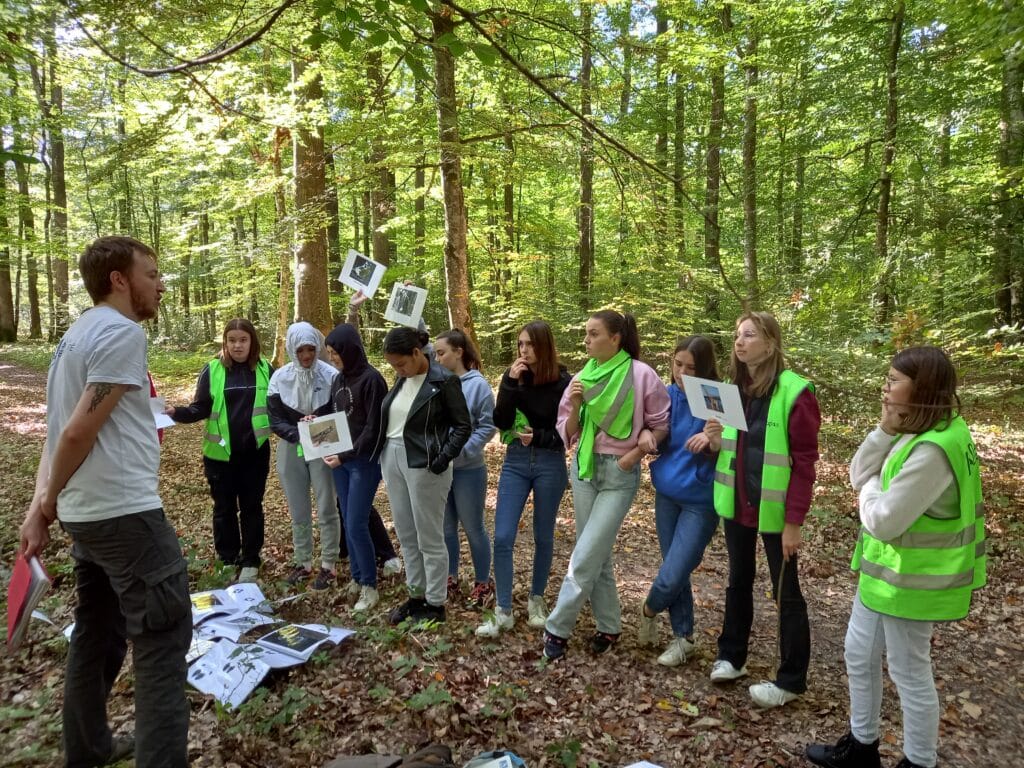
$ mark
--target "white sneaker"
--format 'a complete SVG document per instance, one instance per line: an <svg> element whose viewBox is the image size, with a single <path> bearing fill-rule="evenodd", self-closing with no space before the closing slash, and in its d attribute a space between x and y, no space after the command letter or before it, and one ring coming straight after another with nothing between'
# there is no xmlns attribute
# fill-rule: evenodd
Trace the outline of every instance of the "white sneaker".
<svg viewBox="0 0 1024 768"><path fill-rule="evenodd" d="M658 628L658 615L648 617L645 612L646 600L641 605L639 617L639 624L637 640L639 646L643 647L652 646L657 642Z"/></svg>
<svg viewBox="0 0 1024 768"><path fill-rule="evenodd" d="M684 637L675 637L670 642L663 653L657 658L657 663L664 666L671 667L679 666L684 663L695 648L695 643Z"/></svg>
<svg viewBox="0 0 1024 768"><path fill-rule="evenodd" d="M536 595L530 595L528 599L528 626L535 628L544 628L547 618L547 610L542 596Z"/></svg>
<svg viewBox="0 0 1024 768"><path fill-rule="evenodd" d="M499 607L496 607L492 616L475 629L475 634L481 637L496 638L504 630L510 630L514 625L514 617L511 611L507 611Z"/></svg>
<svg viewBox="0 0 1024 768"><path fill-rule="evenodd" d="M799 694L794 693L781 688L772 682L762 682L762 683L751 685L749 688L750 695L755 704L761 707L766 708L780 707L798 698Z"/></svg>
<svg viewBox="0 0 1024 768"><path fill-rule="evenodd" d="M717 659L714 664L709 677L712 682L727 682L735 680L748 674L746 665L737 670L730 662L722 659Z"/></svg>
<svg viewBox="0 0 1024 768"><path fill-rule="evenodd" d="M401 573L403 568L401 559L398 556L385 561L382 567L382 575L387 576L395 575Z"/></svg>
<svg viewBox="0 0 1024 768"><path fill-rule="evenodd" d="M360 597L353 609L355 611L365 611L375 606L379 601L379 594L376 588L369 586L362 586L360 592Z"/></svg>
<svg viewBox="0 0 1024 768"><path fill-rule="evenodd" d="M258 580L258 574L259 570L258 567L243 567L237 580L237 583L256 583Z"/></svg>
<svg viewBox="0 0 1024 768"><path fill-rule="evenodd" d="M355 598L361 594L361 586L353 579L348 582L345 588L344 592L345 598Z"/></svg>

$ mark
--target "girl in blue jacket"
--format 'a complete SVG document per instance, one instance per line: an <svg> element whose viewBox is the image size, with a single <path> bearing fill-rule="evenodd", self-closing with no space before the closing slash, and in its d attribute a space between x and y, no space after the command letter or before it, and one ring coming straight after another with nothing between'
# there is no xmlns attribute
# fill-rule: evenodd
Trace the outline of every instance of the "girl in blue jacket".
<svg viewBox="0 0 1024 768"><path fill-rule="evenodd" d="M655 491L655 521L663 563L641 608L638 643L642 646L651 646L657 643L657 615L668 609L674 637L657 661L664 666L677 666L685 662L694 649L694 607L690 576L702 560L704 552L717 526L718 517L713 504L713 485L716 455L710 452L708 438L703 434L704 420L695 418L690 410L682 383L683 375L719 380L713 342L705 337L694 334L681 340L675 348L672 359L672 383L667 387L671 403L671 428L669 436L659 447L659 458L649 466Z"/></svg>
<svg viewBox="0 0 1024 768"><path fill-rule="evenodd" d="M494 585L490 579L491 545L484 523L484 514L487 485L487 469L484 462L484 448L497 431L493 421L494 397L490 386L480 371L481 357L470 339L458 328L441 333L435 340L434 353L436 361L459 377L472 421L472 432L458 457L453 462L453 479L447 502L444 521L444 535L449 557L448 596L458 592L459 550L458 526L460 522L467 535L475 576L470 602L479 607L489 605L494 595Z"/></svg>

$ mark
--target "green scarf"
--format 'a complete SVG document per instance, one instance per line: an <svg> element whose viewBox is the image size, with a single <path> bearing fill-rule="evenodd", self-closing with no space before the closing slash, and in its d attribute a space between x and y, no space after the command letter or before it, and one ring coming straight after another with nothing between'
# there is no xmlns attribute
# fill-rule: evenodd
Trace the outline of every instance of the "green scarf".
<svg viewBox="0 0 1024 768"><path fill-rule="evenodd" d="M615 439L627 439L632 432L634 397L632 370L632 358L625 350L621 350L604 364L590 358L578 377L584 387L583 402L580 412L581 435L577 456L580 479L591 479L593 472L594 442L599 429Z"/></svg>
<svg viewBox="0 0 1024 768"><path fill-rule="evenodd" d="M529 422L523 413L517 408L515 412L514 422L511 428L506 430L501 430L500 435L501 442L507 445L512 443L525 428L529 427Z"/></svg>

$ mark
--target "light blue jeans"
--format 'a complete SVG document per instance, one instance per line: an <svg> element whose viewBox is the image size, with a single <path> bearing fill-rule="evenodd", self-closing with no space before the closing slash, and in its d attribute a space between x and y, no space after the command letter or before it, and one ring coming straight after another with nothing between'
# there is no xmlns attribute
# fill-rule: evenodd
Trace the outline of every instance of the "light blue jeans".
<svg viewBox="0 0 1024 768"><path fill-rule="evenodd" d="M452 483L447 502L444 521L444 535L449 561L448 571L450 576L458 577L460 552L458 530L460 522L467 535L476 582L488 582L490 577L491 555L491 543L484 524L484 513L487 485L487 470L485 464L475 467L453 468Z"/></svg>
<svg viewBox="0 0 1024 768"><path fill-rule="evenodd" d="M656 491L655 500L655 522L663 563L649 591L646 602L651 611L659 613L668 609L673 632L676 637L691 637L694 627L694 607L690 576L701 562L706 548L716 530L719 518L712 505L705 506L680 503Z"/></svg>
<svg viewBox="0 0 1024 768"><path fill-rule="evenodd" d="M572 633L579 613L589 599L598 631L616 635L621 633L621 610L614 573L612 551L620 527L630 509L638 488L640 474L639 463L627 472L618 467L618 456L595 453L593 477L589 480L580 480L575 456L570 469L576 531L576 543L572 552L567 573L562 583L556 605L548 617L546 628L548 633L567 639Z"/></svg>
<svg viewBox="0 0 1024 768"><path fill-rule="evenodd" d="M508 445L498 484L495 518L494 553L494 570L497 605L505 610L511 610L513 585L513 550L520 520L531 491L533 495L533 521L534 555L530 594L542 596L546 590L553 556L554 531L557 513L567 486L567 472L564 453L560 450L541 449L525 446L517 440Z"/></svg>

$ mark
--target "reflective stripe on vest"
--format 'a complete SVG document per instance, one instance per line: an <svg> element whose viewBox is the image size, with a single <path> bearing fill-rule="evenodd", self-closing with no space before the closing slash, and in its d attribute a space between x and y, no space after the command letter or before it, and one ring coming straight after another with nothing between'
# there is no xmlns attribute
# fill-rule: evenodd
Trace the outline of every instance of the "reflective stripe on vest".
<svg viewBox="0 0 1024 768"><path fill-rule="evenodd" d="M887 490L915 446L922 442L932 442L942 449L954 473L959 499L959 511L956 517L928 509L901 535L889 541L881 541L862 528L850 567L859 571L859 596L865 606L880 613L915 620L938 621L964 618L969 610L972 591L984 585L986 578L986 546L984 526L984 511L976 450L965 422L958 415L944 429L936 429L914 437L887 458L881 476L883 492Z"/></svg>
<svg viewBox="0 0 1024 768"><path fill-rule="evenodd" d="M788 370L784 370L779 376L769 404L766 425L761 497L758 512L758 527L761 532L777 533L783 530L785 519L785 502L791 471L788 429L789 417L796 400L805 389L813 389L811 382ZM720 451L716 466L714 489L714 501L716 512L723 518L731 519L735 517L736 494L735 490L736 476L735 470L738 435L736 428L725 426L723 430Z"/></svg>
<svg viewBox="0 0 1024 768"><path fill-rule="evenodd" d="M212 404L211 413L206 423L206 432L203 447L204 456L221 461L229 460L231 451L229 429L224 391L226 383L226 369L217 357L208 363ZM269 364L260 358L255 371L256 377L256 388L251 423L258 447L262 447L270 435L269 415L267 409L267 392L269 381Z"/></svg>

